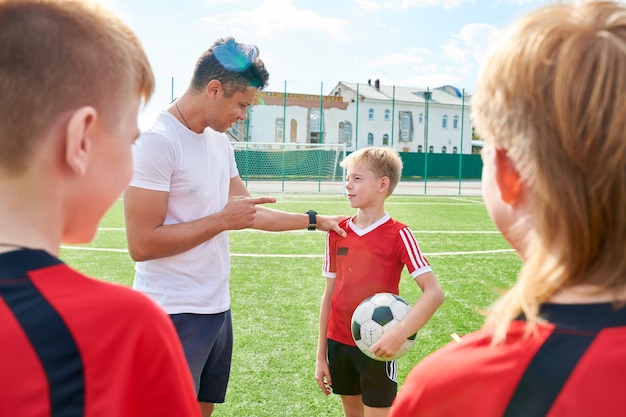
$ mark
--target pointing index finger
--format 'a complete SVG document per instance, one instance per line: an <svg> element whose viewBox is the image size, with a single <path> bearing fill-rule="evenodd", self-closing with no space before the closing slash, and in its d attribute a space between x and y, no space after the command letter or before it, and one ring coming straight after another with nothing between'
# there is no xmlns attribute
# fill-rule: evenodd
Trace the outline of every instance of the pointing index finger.
<svg viewBox="0 0 626 417"><path fill-rule="evenodd" d="M257 197L255 198L251 198L252 203L255 204L259 204L274 203L276 202L276 198L270 197Z"/></svg>

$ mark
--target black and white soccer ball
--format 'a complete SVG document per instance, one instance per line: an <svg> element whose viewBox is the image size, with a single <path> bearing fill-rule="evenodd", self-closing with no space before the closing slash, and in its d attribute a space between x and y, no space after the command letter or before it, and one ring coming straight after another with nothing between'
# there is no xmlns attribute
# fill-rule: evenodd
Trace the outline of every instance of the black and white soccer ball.
<svg viewBox="0 0 626 417"><path fill-rule="evenodd" d="M371 353L369 349L383 334L396 326L408 313L412 307L402 298L396 294L388 293L378 293L367 298L358 305L353 314L351 322L352 324L352 335L357 346L364 354L373 359L381 361L389 361L397 359L406 354L411 348L414 345L417 333L407 338L395 356L390 358L381 358Z"/></svg>

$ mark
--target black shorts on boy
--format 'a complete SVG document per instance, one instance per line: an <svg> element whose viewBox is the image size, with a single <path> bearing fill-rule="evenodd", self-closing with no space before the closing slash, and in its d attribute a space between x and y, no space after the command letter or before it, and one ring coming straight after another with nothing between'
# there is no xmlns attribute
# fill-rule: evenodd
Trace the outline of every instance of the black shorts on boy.
<svg viewBox="0 0 626 417"><path fill-rule="evenodd" d="M333 393L341 395L361 395L363 403L369 407L381 408L390 407L397 393L397 373L398 367L397 360L391 361L377 361L366 356L358 347L346 345L328 338L328 356L329 368L331 376Z"/></svg>

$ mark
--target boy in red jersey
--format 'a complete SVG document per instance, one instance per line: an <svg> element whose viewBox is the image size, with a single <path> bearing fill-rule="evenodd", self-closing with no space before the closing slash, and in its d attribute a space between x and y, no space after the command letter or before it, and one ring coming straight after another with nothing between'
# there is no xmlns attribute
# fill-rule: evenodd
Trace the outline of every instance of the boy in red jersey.
<svg viewBox="0 0 626 417"><path fill-rule="evenodd" d="M545 6L518 20L506 31L484 65L472 103L474 127L487 144L483 150L483 195L490 217L524 262L515 285L494 304L482 329L429 355L410 372L392 408L391 417L459 416L468 417L522 416L577 417L623 415L626 404L624 393L626 325L626 255L626 51L626 5L611 0Z"/></svg>
<svg viewBox="0 0 626 417"><path fill-rule="evenodd" d="M0 393L0 416L35 416L200 416L192 382L175 329L166 314L145 296L126 287L100 282L73 270L58 259L60 243L88 243L95 235L100 219L127 186L133 174L131 146L138 135L137 114L141 101L150 99L154 86L153 74L144 50L135 35L120 19L97 4L82 0L0 0Z"/></svg>
<svg viewBox="0 0 626 417"><path fill-rule="evenodd" d="M358 304L366 298L378 292L399 293L400 276L405 265L423 292L408 315L392 330L382 336L369 350L381 358L392 358L408 337L416 333L431 317L443 301L443 294L439 284L410 229L387 214L384 207L385 201L398 184L402 170L402 161L394 149L373 147L359 150L349 155L341 164L347 169L346 188L351 207L358 209L356 214L340 223L340 227L346 231L346 237L342 238L332 231L328 233L323 274L326 278L326 287L320 307L320 326L315 377L321 390L328 396L332 392L340 395L345 415L351 417L363 416L370 417L386 416L397 391L397 361L377 361L366 356L356 346L351 334L351 316Z"/></svg>

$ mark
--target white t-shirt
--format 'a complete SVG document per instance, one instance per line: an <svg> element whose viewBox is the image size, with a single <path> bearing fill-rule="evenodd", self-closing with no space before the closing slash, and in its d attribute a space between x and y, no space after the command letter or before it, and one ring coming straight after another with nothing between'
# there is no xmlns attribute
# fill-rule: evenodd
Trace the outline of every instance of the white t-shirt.
<svg viewBox="0 0 626 417"><path fill-rule="evenodd" d="M228 201L230 179L238 175L233 149L226 135L208 128L200 135L187 129L170 113L163 111L149 130L142 134L134 147L135 174L130 186L152 190L170 192L165 225L195 220L222 210ZM230 260L228 232L224 232L188 251L174 256L136 263L133 287L151 297L170 314L185 313L212 314L227 311L230 307L229 282Z"/></svg>

